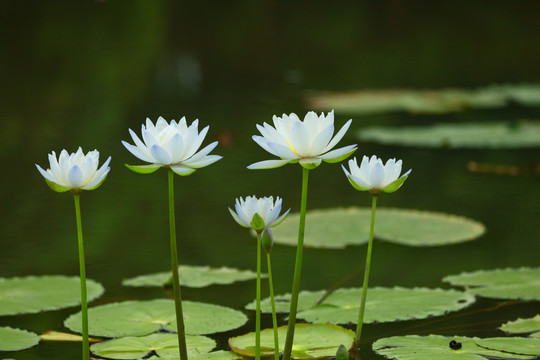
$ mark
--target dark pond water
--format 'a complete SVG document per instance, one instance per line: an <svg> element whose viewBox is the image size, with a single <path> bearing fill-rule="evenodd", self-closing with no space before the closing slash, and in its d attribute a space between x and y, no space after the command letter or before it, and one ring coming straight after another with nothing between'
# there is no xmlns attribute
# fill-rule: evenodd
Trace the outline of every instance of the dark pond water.
<svg viewBox="0 0 540 360"><path fill-rule="evenodd" d="M238 195L277 195L283 197L285 207L299 211L301 168L293 164L276 170L248 171L245 166L270 157L251 140L256 124L271 120L273 114L308 111L301 99L306 90L336 90L381 87L409 87L480 86L500 82L540 82L537 15L539 2L455 2L430 7L393 0L384 4L268 1L254 2L113 2L0 2L2 34L1 74L4 86L0 111L2 159L0 235L0 277L40 274L78 275L75 221L71 196L50 191L33 165L45 166L50 150L98 149L103 156L112 155L112 171L100 190L83 193L82 206L88 276L104 284L107 293L92 305L131 299L150 299L168 296L160 289L139 289L120 286L123 278L169 269L166 176L164 171L145 176L132 173L122 164L138 162L119 143L129 137L127 128L138 130L145 117L196 118L211 126L207 141L220 140L216 153L225 159L188 177L176 178L176 200L180 263L255 269L255 243L248 233L234 222L227 211ZM370 286L448 287L440 281L443 276L470 270L539 265L540 201L539 176L530 170L539 162L539 150L462 150L405 148L362 143L356 153L401 158L414 172L400 192L380 198L378 205L439 211L470 217L486 224L487 233L475 241L445 247L413 248L380 242L375 244ZM369 345L379 337L398 334L497 335L496 327L507 320L535 315L539 303L506 303L482 299L468 309L449 316L425 320L365 326L362 360L377 359ZM362 116L335 113L338 125L353 117L353 125L341 144L355 143L354 132L368 125L424 124L445 121L482 121L540 117L540 109L513 107L492 111L473 111L437 116L388 115ZM365 246L340 250L305 250L302 289L327 289L364 266ZM370 204L369 196L352 190L337 164L324 164L311 173L308 209ZM184 298L240 308L255 297L255 281L183 291ZM50 329L63 330L62 321L77 308L0 319L0 325L24 328L39 333ZM0 358L33 359L71 359L79 357L80 344L45 343L24 352L0 354ZM276 293L290 292L295 249L277 245L272 253ZM466 166L469 161L520 165L524 174L513 176L468 172ZM224 349L228 337L253 330L252 320L245 327L214 337ZM361 286L360 273L343 286ZM271 326L270 317L265 317L263 327Z"/></svg>

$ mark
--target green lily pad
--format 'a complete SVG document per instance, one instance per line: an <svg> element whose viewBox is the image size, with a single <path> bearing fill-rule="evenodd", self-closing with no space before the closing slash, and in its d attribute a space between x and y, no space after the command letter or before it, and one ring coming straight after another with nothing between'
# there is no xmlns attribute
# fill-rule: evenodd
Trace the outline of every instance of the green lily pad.
<svg viewBox="0 0 540 360"><path fill-rule="evenodd" d="M27 276L29 277L0 278L0 315L10 315L41 312L41 311L54 310L74 306L80 304L81 295L80 290L80 281L78 277L55 276ZM102 285L92 280L87 279L87 299L90 301L97 298L103 294L104 290Z"/></svg>
<svg viewBox="0 0 540 360"><path fill-rule="evenodd" d="M318 291L301 291L299 294L297 308L298 311L305 310L312 308L317 302L327 292L323 290ZM275 295L275 308L277 313L289 313L290 307L291 293L279 295ZM271 298L269 297L261 300L261 311L267 313L271 313ZM256 300L254 300L244 307L249 310L256 311Z"/></svg>
<svg viewBox="0 0 540 360"><path fill-rule="evenodd" d="M540 339L520 337L497 337L495 338L491 338L479 339L475 341L478 346L489 349L509 353L528 355L540 356Z"/></svg>
<svg viewBox="0 0 540 360"><path fill-rule="evenodd" d="M181 265L179 268L180 283L182 286L198 288L204 287L216 284L230 284L238 281L242 281L256 279L256 273L249 270L242 270L226 267L214 268L207 266L197 266ZM138 276L130 279L123 280L122 284L126 286L133 286L137 287L146 286L163 286L172 284L171 273L170 271Z"/></svg>
<svg viewBox="0 0 540 360"><path fill-rule="evenodd" d="M508 322L502 325L499 329L507 333L516 334L521 334L530 333L530 337L540 337L540 314L538 314L531 318L522 319L520 318L514 321Z"/></svg>
<svg viewBox="0 0 540 360"><path fill-rule="evenodd" d="M502 85L489 86L473 90L458 89L421 90L399 89L371 90L350 92L314 93L308 95L307 100L313 110L327 110L334 109L339 112L343 112L368 115L369 114L399 112L403 111L418 114L441 114L455 112L473 108L487 109L505 107L511 102L515 102L525 106L540 106L540 85L532 84L517 84L515 85Z"/></svg>
<svg viewBox="0 0 540 360"><path fill-rule="evenodd" d="M474 148L517 148L536 147L540 146L540 122L521 121L517 122L461 123L454 124L450 123L425 126L381 127L372 127L361 130L358 136L363 141L372 141L384 144L427 147Z"/></svg>
<svg viewBox="0 0 540 360"><path fill-rule="evenodd" d="M389 288L376 287L368 289L364 322L368 323L389 322L404 320L420 319L432 316L437 316L462 309L472 304L475 300L474 296L463 292L452 290L417 288L408 289L399 287ZM319 305L314 306L324 292L312 292L304 291L300 293L297 318L314 323L343 324L351 324L357 322L362 290L361 288L344 288L337 290L324 299ZM288 309L290 296L279 296L279 307ZM261 304L261 311L266 312L272 312L267 298ZM253 303L249 303L249 308L253 310Z"/></svg>
<svg viewBox="0 0 540 360"><path fill-rule="evenodd" d="M439 213L407 209L387 208L379 208L376 214L375 238L408 246L434 246L452 244L475 239L483 234L486 228L480 223L463 217ZM320 248L343 248L349 245L360 245L368 242L371 213L371 208L351 207L347 208L333 208L307 211L306 219L305 246ZM296 246L298 234L299 213L293 213L286 218L281 225L273 230L274 242L282 244Z"/></svg>
<svg viewBox="0 0 540 360"><path fill-rule="evenodd" d="M167 357L179 355L178 338L177 334L170 334L158 333L149 335L142 337L125 337L102 342L91 346L91 352L96 355L111 359L139 359L147 355L153 351L160 357ZM186 342L189 357L204 353L210 352L216 345L215 341L207 337L201 336L186 335Z"/></svg>
<svg viewBox="0 0 540 360"><path fill-rule="evenodd" d="M296 324L295 331L294 342L292 350L292 357L296 359L309 359L335 356L337 350L340 344L344 344L349 348L351 347L355 336L354 332L335 325L321 324ZM239 355L253 357L255 356L255 333L253 332L241 336L235 337L229 339L229 345L232 350ZM273 329L265 329L260 332L261 338L261 356L270 356L274 354L274 344ZM287 329L287 326L282 326L278 328L278 334L281 353L283 351Z"/></svg>
<svg viewBox="0 0 540 360"><path fill-rule="evenodd" d="M189 360L237 360L242 358L242 357L232 352L228 351L219 350L208 353L201 353L189 356ZM171 356L161 357L153 356L148 359L151 360L181 360L179 356Z"/></svg>
<svg viewBox="0 0 540 360"><path fill-rule="evenodd" d="M481 270L473 272L466 272L458 275L448 276L443 279L443 281L459 286L465 286L467 292L484 297L502 299L531 300L540 300L540 268L527 268L513 268L489 270Z"/></svg>
<svg viewBox="0 0 540 360"><path fill-rule="evenodd" d="M17 351L27 349L32 347L38 344L40 340L39 336L37 334L24 330L7 327L0 327L0 351Z"/></svg>
<svg viewBox="0 0 540 360"><path fill-rule="evenodd" d="M458 336L452 337L447 337L436 335L431 335L424 337L413 335L406 336L398 336L380 339L373 343L372 348L376 353L390 359L403 360L484 360L488 357L491 358L514 359L534 359L535 356L528 355L521 353L511 353L511 351L502 351L490 349L483 347L478 343L488 339L471 338ZM496 339L501 339L500 341L510 347L522 343L522 338L493 338ZM460 350L452 350L449 345L452 340L461 344ZM490 342L487 344L492 345L498 341ZM525 339L528 340L537 340L535 339Z"/></svg>
<svg viewBox="0 0 540 360"><path fill-rule="evenodd" d="M89 333L94 336L111 337L136 336L146 335L162 329L177 331L174 301L166 299L157 299L146 301L128 301L108 304L90 308L88 312L89 322ZM247 320L246 315L239 311L222 306L197 302L182 301L186 334L197 335L209 334L226 331L242 326ZM75 332L81 332L81 313L79 312L67 318L64 323L66 327Z"/></svg>

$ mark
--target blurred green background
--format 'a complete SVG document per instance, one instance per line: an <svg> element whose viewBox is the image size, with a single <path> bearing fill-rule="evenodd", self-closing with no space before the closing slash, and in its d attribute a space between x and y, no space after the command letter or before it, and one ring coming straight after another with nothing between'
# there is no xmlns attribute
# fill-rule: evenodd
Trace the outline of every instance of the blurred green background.
<svg viewBox="0 0 540 360"><path fill-rule="evenodd" d="M71 196L50 191L33 164L48 167L47 154L65 148L72 153L81 145L85 151L99 149L103 159L112 155L112 171L100 190L83 193L82 206L88 276L106 285L106 295L95 303L166 296L161 290L129 289L119 284L126 277L166 270L169 265L166 177L164 170L147 176L132 173L122 165L139 163L119 142L129 139L128 127L139 133L144 118L195 119L211 127L206 142L221 141L215 152L225 159L188 177L176 178L176 200L180 263L255 269L255 243L248 233L233 221L227 210L239 195L277 195L284 198L284 207L299 211L301 169L294 164L275 170L247 171L249 163L272 158L251 140L256 125L271 121L271 115L294 112L302 116L308 111L303 98L307 91L400 88L476 87L499 83L540 83L539 1L461 1L443 2L403 1L267 1L4 1L0 1L1 159L5 172L0 178L0 277L36 274L78 274L75 221ZM473 242L437 248L413 248L378 242L375 246L370 286L440 286L443 275L485 268L539 265L540 210L538 176L527 170L539 161L537 149L507 150L462 150L405 148L361 143L355 156L401 157L405 169L414 168L411 176L400 192L380 198L380 205L448 212L471 217L486 224L487 234ZM540 117L540 109L511 106L504 109L421 116L398 114L364 116L336 113L337 127L352 117L354 125L340 144L358 143L353 133L366 126L461 121L507 120ZM350 247L345 250L305 250L303 289L326 289L364 265L365 247ZM522 316L534 316L534 303L506 307L496 312L481 311L497 303L483 299L473 307L480 312L433 325L428 319L419 328L426 332L489 336L500 323ZM350 187L338 164L324 164L311 173L308 209L370 204L369 196ZM255 296L254 281L235 285L183 290L186 298L241 308ZM0 324L25 328L37 332L63 329L61 321L76 309L0 319ZM290 292L295 249L278 245L273 252L276 293ZM79 355L79 344L44 344L28 351L4 355L19 359L68 359ZM411 333L407 323L367 326L362 359L378 359L369 349L371 341L382 335ZM523 166L524 174L513 176L467 172L466 163L472 161ZM253 322L238 330L217 337L224 348L227 336L252 331ZM345 286L362 285L360 273Z"/></svg>

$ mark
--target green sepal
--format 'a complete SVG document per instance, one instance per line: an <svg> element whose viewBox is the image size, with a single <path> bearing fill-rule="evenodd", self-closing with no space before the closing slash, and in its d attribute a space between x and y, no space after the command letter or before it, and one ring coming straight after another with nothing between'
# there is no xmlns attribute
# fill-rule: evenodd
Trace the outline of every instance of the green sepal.
<svg viewBox="0 0 540 360"><path fill-rule="evenodd" d="M261 240L262 246L267 254L271 252L273 245L273 238L271 230L269 228L265 228L262 233L261 238Z"/></svg>
<svg viewBox="0 0 540 360"><path fill-rule="evenodd" d="M137 173L142 174L150 174L158 170L161 166L161 165L152 164L148 165L133 165L125 164L126 167L131 170Z"/></svg>
<svg viewBox="0 0 540 360"><path fill-rule="evenodd" d="M93 187L88 189L83 189L86 190L92 190L96 189L102 185L105 180L107 176L105 176L98 184Z"/></svg>
<svg viewBox="0 0 540 360"><path fill-rule="evenodd" d="M250 224L251 227L255 230L259 232L265 228L265 223L263 218L257 213L255 213Z"/></svg>
<svg viewBox="0 0 540 360"><path fill-rule="evenodd" d="M53 191L61 193L64 192L71 190L70 188L63 186L48 180L49 179L45 179L45 180L47 184Z"/></svg>
<svg viewBox="0 0 540 360"><path fill-rule="evenodd" d="M357 147L355 147L348 152L336 158L328 159L324 159L322 160L328 163L335 163L340 162L344 160L353 154L357 149Z"/></svg>
<svg viewBox="0 0 540 360"><path fill-rule="evenodd" d="M385 192L388 193L392 193L398 190L403 184L408 177L408 175L406 175L399 178L393 182L381 189Z"/></svg>
<svg viewBox="0 0 540 360"><path fill-rule="evenodd" d="M304 163L300 162L300 164L302 167L307 169L310 170L314 169L320 165L320 163Z"/></svg>
<svg viewBox="0 0 540 360"><path fill-rule="evenodd" d="M352 186L357 190L362 191L368 191L369 189L370 188L366 188L362 187L355 182L353 180L350 176L347 176L347 178Z"/></svg>
<svg viewBox="0 0 540 360"><path fill-rule="evenodd" d="M345 345L341 344L337 350L335 360L347 360L349 359L349 355L348 350Z"/></svg>

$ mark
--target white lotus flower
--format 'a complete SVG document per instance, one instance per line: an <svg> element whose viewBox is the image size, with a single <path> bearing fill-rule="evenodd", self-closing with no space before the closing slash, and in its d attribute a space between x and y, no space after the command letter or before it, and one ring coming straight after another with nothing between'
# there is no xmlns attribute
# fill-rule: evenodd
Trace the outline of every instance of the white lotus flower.
<svg viewBox="0 0 540 360"><path fill-rule="evenodd" d="M359 168L356 158L349 160L350 173L343 165L342 167L347 177L354 188L361 191L369 191L375 195L379 194L381 191L391 193L399 189L405 181L412 170L408 171L400 177L402 166L402 160L389 159L384 165L380 158L373 156L370 159L365 155Z"/></svg>
<svg viewBox="0 0 540 360"><path fill-rule="evenodd" d="M98 170L99 158L99 152L96 150L88 152L86 156L80 146L76 153L69 154L65 149L61 151L60 155L57 160L54 150L48 156L50 164L50 168L45 170L36 164L38 170L52 189L58 192L64 192L70 190L77 193L83 190L91 190L95 189L101 185L105 179L110 169L109 165L111 158L110 156L103 165Z"/></svg>
<svg viewBox="0 0 540 360"><path fill-rule="evenodd" d="M279 216L281 211L282 199L277 196L275 203L272 196L268 197L258 198L254 196L248 196L245 200L241 197L236 199L235 208L236 212L229 208L229 210L235 221L240 225L247 228L252 228L257 231L261 231L266 228L273 227L282 222L291 209L287 210L283 215Z"/></svg>
<svg viewBox="0 0 540 360"><path fill-rule="evenodd" d="M343 137L351 124L351 119L343 126L333 138L334 130L334 114L333 110L325 116L323 112L319 117L315 112L309 111L302 122L295 113L279 117L273 116L274 127L266 123L257 126L262 136L253 135L254 141L267 151L282 159L278 160L270 160L254 163L247 167L250 169L264 169L280 167L288 163L298 162L304 167L311 169L317 167L323 161L331 163L342 161L353 153L356 149L356 144L330 151Z"/></svg>
<svg viewBox="0 0 540 360"><path fill-rule="evenodd" d="M199 132L197 119L188 127L184 116L178 123L173 119L169 124L163 117L159 117L155 125L148 117L145 124L142 125L141 131L143 142L130 128L129 131L135 144L136 145L132 145L123 140L122 143L131 153L141 160L152 164L143 166L125 165L130 169L139 173L151 173L162 167L168 167L177 174L185 176L192 173L197 169L207 166L221 159L223 156L213 155L207 155L217 146L218 141L213 142L202 149L198 151L208 131L209 126L207 126Z"/></svg>

